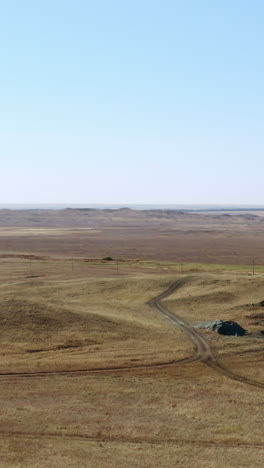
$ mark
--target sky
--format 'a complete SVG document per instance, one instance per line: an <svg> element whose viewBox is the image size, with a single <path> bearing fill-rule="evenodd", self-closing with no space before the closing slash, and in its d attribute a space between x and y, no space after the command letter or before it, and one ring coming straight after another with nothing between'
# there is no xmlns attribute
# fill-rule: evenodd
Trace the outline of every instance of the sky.
<svg viewBox="0 0 264 468"><path fill-rule="evenodd" d="M32 203L207 204L263 204L264 150L263 114L264 110L264 27L264 2L260 0L72 0L8 0L0 0L0 203Z"/></svg>

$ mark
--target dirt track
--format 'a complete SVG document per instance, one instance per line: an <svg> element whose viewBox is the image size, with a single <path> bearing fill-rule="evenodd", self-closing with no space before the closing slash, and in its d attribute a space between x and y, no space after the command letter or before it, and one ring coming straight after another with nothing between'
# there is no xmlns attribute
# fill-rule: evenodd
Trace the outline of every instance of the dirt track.
<svg viewBox="0 0 264 468"><path fill-rule="evenodd" d="M190 361L201 361L218 372L232 379L257 387L264 388L264 384L233 373L232 371L224 367L218 360L213 350L204 337L184 321L181 317L171 313L159 302L167 297L168 297L183 286L193 278L191 277L186 277L175 282L164 292L147 303L154 310L160 313L173 323L182 328L194 344L196 350L194 354L185 360L185 362Z"/></svg>
<svg viewBox="0 0 264 468"><path fill-rule="evenodd" d="M71 376L84 375L88 373L95 373L119 371L130 371L134 369L158 367L179 364L183 364L198 361L202 362L223 375L237 381L260 388L264 388L264 383L258 382L236 374L224 366L219 362L215 353L210 345L204 337L198 331L193 328L181 317L170 312L159 302L168 297L187 283L194 277L188 276L171 284L171 286L161 294L151 300L147 303L153 310L163 315L168 320L182 329L188 336L193 343L196 351L189 357L177 360L154 362L126 366L100 367L96 368L52 371L42 371L38 372L34 371L24 372L0 372L0 377L35 378L64 375Z"/></svg>

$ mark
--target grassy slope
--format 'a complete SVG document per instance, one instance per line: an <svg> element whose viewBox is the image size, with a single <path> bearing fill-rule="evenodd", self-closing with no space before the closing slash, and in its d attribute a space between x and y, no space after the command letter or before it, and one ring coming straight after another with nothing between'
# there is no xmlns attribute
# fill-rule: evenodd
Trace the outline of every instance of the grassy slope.
<svg viewBox="0 0 264 468"><path fill-rule="evenodd" d="M50 467L160 467L260 467L263 459L262 430L263 390L228 379L201 363L165 364L191 355L194 349L185 334L152 311L145 302L165 289L170 282L181 276L177 265L152 263L122 264L117 276L115 265L78 262L72 263L54 259L29 261L25 259L6 258L2 264L0 288L1 350L0 372L19 372L68 371L63 374L26 376L2 376L0 432L1 466ZM234 371L261 380L263 371L263 342L259 334L262 325L249 317L261 312L261 307L249 305L264 299L262 295L263 276L259 274L253 277L244 272L221 271L213 272L194 272L195 279L166 301L167 307L191 323L212 318L235 319L251 333L243 338L222 337L216 334L204 334L217 351L222 361ZM165 365L149 367L153 363Z"/></svg>

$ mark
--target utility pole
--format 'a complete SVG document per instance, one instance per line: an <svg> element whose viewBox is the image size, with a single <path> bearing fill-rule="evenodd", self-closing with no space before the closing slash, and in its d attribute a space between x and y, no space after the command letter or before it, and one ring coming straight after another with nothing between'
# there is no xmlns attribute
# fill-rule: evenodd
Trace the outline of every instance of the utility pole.
<svg viewBox="0 0 264 468"><path fill-rule="evenodd" d="M252 261L253 275L255 275L255 260Z"/></svg>
<svg viewBox="0 0 264 468"><path fill-rule="evenodd" d="M31 259L29 262L29 273L32 277L32 268Z"/></svg>

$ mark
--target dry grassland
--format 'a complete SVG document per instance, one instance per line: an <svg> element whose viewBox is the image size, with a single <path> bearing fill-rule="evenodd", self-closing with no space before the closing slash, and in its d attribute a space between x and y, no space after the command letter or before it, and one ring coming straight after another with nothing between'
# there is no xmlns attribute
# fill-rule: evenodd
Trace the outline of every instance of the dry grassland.
<svg viewBox="0 0 264 468"><path fill-rule="evenodd" d="M264 252L264 213L227 215L184 214L165 212L135 212L131 210L75 210L14 212L3 209L0 213L0 373L1 396L0 415L0 467L29 468L63 467L108 468L240 468L259 468L263 466L264 348L264 308L260 303L264 298ZM243 337L228 337L198 329L199 333L210 346L220 365L215 364L199 355L193 342L184 331L146 304L174 282L187 276L191 280L163 301L163 306L191 325L218 318L236 321L249 332ZM109 254L119 261L107 262L99 259ZM252 258L258 263L252 276Z"/></svg>
<svg viewBox="0 0 264 468"><path fill-rule="evenodd" d="M246 384L227 377L201 362L176 362L194 355L194 346L186 334L149 307L146 302L161 293L174 281L187 275L179 271L179 266L171 263L122 262L117 272L116 264L57 257L45 258L28 254L19 256L2 255L0 281L1 359L0 363L1 403L0 433L1 467L86 467L90 468L179 467L211 468L242 467L260 468L263 463L263 418L264 388ZM250 275L247 271L216 268L215 272L190 265L192 280L163 302L167 308L191 324L216 318L236 320L250 332L243 338L224 337L214 333L199 331L213 347L221 363L233 372L264 384L263 361L262 308L258 303L264 299L263 274Z"/></svg>
<svg viewBox="0 0 264 468"><path fill-rule="evenodd" d="M255 259L257 264L264 265L264 253L263 249L264 235L264 212L250 213L182 213L171 211L151 210L141 211L125 209L114 210L67 209L63 210L0 210L0 253L22 254L26 252L34 252L39 255L61 255L78 257L97 258L109 255L115 258L128 259L142 259L181 262L195 262L248 265Z"/></svg>

